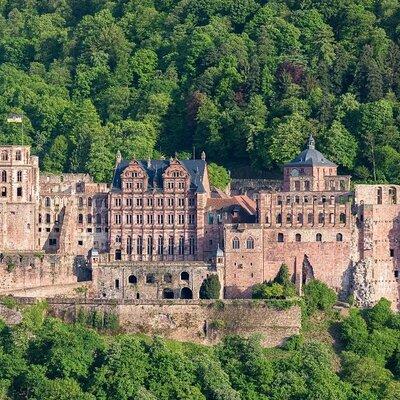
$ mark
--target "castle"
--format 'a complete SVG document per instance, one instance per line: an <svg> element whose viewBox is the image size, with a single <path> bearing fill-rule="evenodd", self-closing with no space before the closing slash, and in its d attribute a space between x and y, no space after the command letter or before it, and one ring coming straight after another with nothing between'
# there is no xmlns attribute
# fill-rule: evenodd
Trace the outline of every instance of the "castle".
<svg viewBox="0 0 400 400"><path fill-rule="evenodd" d="M229 194L210 188L204 152L199 160L123 160L118 153L112 183L95 183L87 174L69 174L55 175L40 173L38 157L30 155L30 148L25 146L0 146L0 293L9 293L13 290L72 284L78 280L91 280L90 297L102 299L198 299L200 286L208 275L218 274L222 287L220 298L250 298L253 285L275 277L281 265L286 264L299 291L304 283L315 277L325 282L343 298L353 293L359 305L368 306L385 296L399 309L399 239L400 220L399 185L351 185L350 176L337 175L337 166L316 150L314 140L311 136L306 149L283 167L283 182L272 190L256 190L251 197L245 194Z"/></svg>

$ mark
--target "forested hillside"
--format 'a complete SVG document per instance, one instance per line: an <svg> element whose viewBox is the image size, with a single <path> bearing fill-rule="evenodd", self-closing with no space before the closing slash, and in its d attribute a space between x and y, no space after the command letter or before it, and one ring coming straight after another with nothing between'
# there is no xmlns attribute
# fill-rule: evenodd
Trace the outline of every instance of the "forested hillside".
<svg viewBox="0 0 400 400"><path fill-rule="evenodd" d="M30 143L46 171L88 171L98 180L109 180L117 148L127 157L172 156L176 151L183 158L196 146L197 154L204 149L209 159L232 169L251 164L256 170L274 170L302 149L310 132L315 135L319 149L359 180L400 182L400 102L400 2L394 0L150 0L0 0L0 143ZM5 123L9 112L25 113L23 135L20 125Z"/></svg>
<svg viewBox="0 0 400 400"><path fill-rule="evenodd" d="M80 324L69 325L50 317L43 318L43 305L39 304L25 310L22 323L10 328L0 321L0 400L232 400L398 400L400 396L400 315L392 313L386 300L382 300L373 308L365 311L351 310L350 316L337 324L338 336L344 349L336 354L329 344L310 340L307 335L294 337L281 348L263 350L257 337L246 339L235 336L228 337L219 345L211 347L180 343L126 334L111 336L101 334ZM321 331L319 336L330 335Z"/></svg>

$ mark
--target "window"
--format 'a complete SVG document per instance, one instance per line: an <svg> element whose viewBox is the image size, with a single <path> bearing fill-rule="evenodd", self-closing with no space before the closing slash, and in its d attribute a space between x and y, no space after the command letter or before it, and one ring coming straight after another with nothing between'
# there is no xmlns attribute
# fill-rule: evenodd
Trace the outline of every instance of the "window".
<svg viewBox="0 0 400 400"><path fill-rule="evenodd" d="M340 223L346 223L346 214L344 213L340 213Z"/></svg>
<svg viewBox="0 0 400 400"><path fill-rule="evenodd" d="M178 215L178 222L180 225L184 224L185 220L184 216L185 215L182 214Z"/></svg>
<svg viewBox="0 0 400 400"><path fill-rule="evenodd" d="M174 294L173 290L169 288L165 288L164 290L163 288L163 299L174 299Z"/></svg>
<svg viewBox="0 0 400 400"><path fill-rule="evenodd" d="M132 182L126 182L126 186L125 184L126 189L132 189Z"/></svg>
<svg viewBox="0 0 400 400"><path fill-rule="evenodd" d="M163 205L163 198L157 198L157 205L158 207L162 207Z"/></svg>
<svg viewBox="0 0 400 400"><path fill-rule="evenodd" d="M390 249L390 257L394 257L394 249Z"/></svg>
<svg viewBox="0 0 400 400"><path fill-rule="evenodd" d="M343 235L340 233L339 232L336 236L336 241L341 242L343 241Z"/></svg>
<svg viewBox="0 0 400 400"><path fill-rule="evenodd" d="M296 191L300 191L300 182L301 181L297 180L295 182L295 189Z"/></svg>
<svg viewBox="0 0 400 400"><path fill-rule="evenodd" d="M307 217L308 223L311 224L313 223L314 218L313 213L309 213Z"/></svg>
<svg viewBox="0 0 400 400"><path fill-rule="evenodd" d="M20 150L17 150L15 154L15 160L17 161L21 161L22 159L22 155Z"/></svg>
<svg viewBox="0 0 400 400"><path fill-rule="evenodd" d="M297 216L297 222L301 224L302 222L303 224L303 214L301 213L300 212Z"/></svg>
<svg viewBox="0 0 400 400"><path fill-rule="evenodd" d="M174 216L173 214L169 214L168 217L168 224L172 225L173 223L174 225Z"/></svg>
<svg viewBox="0 0 400 400"><path fill-rule="evenodd" d="M1 181L3 182L7 182L7 173L4 169L1 173Z"/></svg>
<svg viewBox="0 0 400 400"><path fill-rule="evenodd" d="M2 187L1 190L1 197L6 197L7 195L7 189L6 187Z"/></svg>
<svg viewBox="0 0 400 400"><path fill-rule="evenodd" d="M8 161L8 152L6 151L2 151L1 156L1 160L4 161Z"/></svg>
<svg viewBox="0 0 400 400"><path fill-rule="evenodd" d="M281 215L280 213L276 215L276 223L278 224L282 224L282 213Z"/></svg>
<svg viewBox="0 0 400 400"><path fill-rule="evenodd" d="M169 237L168 242L168 255L173 255L174 253L174 239L173 237Z"/></svg>
<svg viewBox="0 0 400 400"><path fill-rule="evenodd" d="M154 218L153 214L148 214L147 217L147 224L153 224Z"/></svg>
<svg viewBox="0 0 400 400"><path fill-rule="evenodd" d="M172 275L170 273L166 273L166 275L165 273L163 279L165 283L172 283Z"/></svg>
<svg viewBox="0 0 400 400"><path fill-rule="evenodd" d="M83 223L83 214L79 214L78 217L78 223L81 224Z"/></svg>
<svg viewBox="0 0 400 400"><path fill-rule="evenodd" d="M174 205L174 198L168 198L167 200L167 204L169 207L173 207Z"/></svg>
<svg viewBox="0 0 400 400"><path fill-rule="evenodd" d="M158 237L158 242L157 251L158 255L162 255L163 253L163 237L161 236Z"/></svg>
<svg viewBox="0 0 400 400"><path fill-rule="evenodd" d="M301 242L301 234L297 233L295 236L295 241L297 242Z"/></svg>
<svg viewBox="0 0 400 400"><path fill-rule="evenodd" d="M194 237L190 237L189 240L189 253L190 255L194 255L196 251L196 242Z"/></svg>
<svg viewBox="0 0 400 400"><path fill-rule="evenodd" d="M17 197L22 197L22 187L18 187L17 190Z"/></svg>
<svg viewBox="0 0 400 400"><path fill-rule="evenodd" d="M163 224L164 218L163 220L163 216L164 215L160 214L158 215L157 216L157 223L159 224Z"/></svg>
<svg viewBox="0 0 400 400"><path fill-rule="evenodd" d="M147 241L147 253L148 255L152 255L153 253L153 238L152 236L148 236Z"/></svg>
<svg viewBox="0 0 400 400"><path fill-rule="evenodd" d="M195 224L195 215L193 214L189 214L188 219L188 223L191 224Z"/></svg>
<svg viewBox="0 0 400 400"><path fill-rule="evenodd" d="M137 239L137 246L136 251L138 255L142 255L143 253L143 240L142 236L138 236Z"/></svg>
<svg viewBox="0 0 400 400"><path fill-rule="evenodd" d="M287 224L291 224L292 222L292 216L291 214L287 214L286 218L286 222Z"/></svg>
<svg viewBox="0 0 400 400"><path fill-rule="evenodd" d="M88 202L87 204L90 208L92 205L92 198L90 197L88 197Z"/></svg>
<svg viewBox="0 0 400 400"><path fill-rule="evenodd" d="M282 242L284 242L284 237L283 233L278 233L277 240L277 241L281 243Z"/></svg>
<svg viewBox="0 0 400 400"><path fill-rule="evenodd" d="M147 206L153 206L153 198L147 198Z"/></svg>
<svg viewBox="0 0 400 400"><path fill-rule="evenodd" d="M146 277L146 283L149 284L154 284L156 280L155 279L155 275L153 274L147 274Z"/></svg>
<svg viewBox="0 0 400 400"><path fill-rule="evenodd" d="M238 238L236 237L235 237L232 242L232 245L233 249L237 249L236 250L240 248L240 243Z"/></svg>
<svg viewBox="0 0 400 400"><path fill-rule="evenodd" d="M282 205L282 197L281 196L277 196L277 205Z"/></svg>
<svg viewBox="0 0 400 400"><path fill-rule="evenodd" d="M299 196L295 196L295 203L298 204L300 203L300 197Z"/></svg>
<svg viewBox="0 0 400 400"><path fill-rule="evenodd" d="M51 223L51 215L48 213L46 213L46 222L47 224Z"/></svg>
<svg viewBox="0 0 400 400"><path fill-rule="evenodd" d="M120 205L121 207L121 198L115 198L115 206L119 207Z"/></svg>
<svg viewBox="0 0 400 400"><path fill-rule="evenodd" d="M182 235L179 239L178 246L178 253L179 255L183 255L184 253L184 238Z"/></svg>
<svg viewBox="0 0 400 400"><path fill-rule="evenodd" d="M78 244L79 246L83 246L83 240L78 240Z"/></svg>
<svg viewBox="0 0 400 400"><path fill-rule="evenodd" d="M120 283L119 279L115 279L115 289L117 289L117 291L120 287Z"/></svg>
<svg viewBox="0 0 400 400"><path fill-rule="evenodd" d="M137 216L136 214L136 223L138 224L142 224L143 222L143 216L142 214L138 214Z"/></svg>
<svg viewBox="0 0 400 400"><path fill-rule="evenodd" d="M188 199L189 207L191 207L195 206L195 198L191 197Z"/></svg>
<svg viewBox="0 0 400 400"><path fill-rule="evenodd" d="M127 198L126 201L126 206L131 207L133 202L132 199L133 198Z"/></svg>
<svg viewBox="0 0 400 400"><path fill-rule="evenodd" d="M38 223L41 224L42 222L42 216L40 213L38 216Z"/></svg>
<svg viewBox="0 0 400 400"><path fill-rule="evenodd" d="M78 199L78 206L81 207L82 207L84 202L83 203L83 199L84 198L80 197Z"/></svg>
<svg viewBox="0 0 400 400"><path fill-rule="evenodd" d="M116 249L115 252L115 260L121 260L122 258L122 254L120 249Z"/></svg>
<svg viewBox="0 0 400 400"><path fill-rule="evenodd" d="M397 204L397 197L396 188L392 187L390 188L389 189L389 198L390 204Z"/></svg>
<svg viewBox="0 0 400 400"><path fill-rule="evenodd" d="M318 242L322 242L322 234L318 233L316 235L316 241Z"/></svg>
<svg viewBox="0 0 400 400"><path fill-rule="evenodd" d="M214 214L212 213L208 213L208 224L211 225L214 223Z"/></svg>
<svg viewBox="0 0 400 400"><path fill-rule="evenodd" d="M183 271L180 275L181 280L185 281L189 281L189 273L185 271Z"/></svg>
<svg viewBox="0 0 400 400"><path fill-rule="evenodd" d="M320 224L324 223L325 218L324 213L319 213L318 217L318 221Z"/></svg>
<svg viewBox="0 0 400 400"><path fill-rule="evenodd" d="M254 239L251 237L249 237L246 242L246 245L247 249L254 249Z"/></svg>
<svg viewBox="0 0 400 400"><path fill-rule="evenodd" d="M130 275L128 278L128 283L133 284L137 284L137 277L134 275Z"/></svg>
<svg viewBox="0 0 400 400"><path fill-rule="evenodd" d="M377 204L382 204L382 189L380 186L377 190Z"/></svg>
<svg viewBox="0 0 400 400"><path fill-rule="evenodd" d="M93 215L89 214L87 216L87 223L90 224L92 223L92 216Z"/></svg>
<svg viewBox="0 0 400 400"><path fill-rule="evenodd" d="M306 191L310 191L310 181L306 180L305 182L304 180L304 190Z"/></svg>
<svg viewBox="0 0 400 400"><path fill-rule="evenodd" d="M132 254L132 240L131 236L129 236L127 237L126 250L127 254L130 255Z"/></svg>
<svg viewBox="0 0 400 400"><path fill-rule="evenodd" d="M115 239L116 244L117 243L121 243L121 236L119 235L117 235Z"/></svg>
<svg viewBox="0 0 400 400"><path fill-rule="evenodd" d="M101 214L96 214L96 224L101 224L102 222Z"/></svg>
<svg viewBox="0 0 400 400"><path fill-rule="evenodd" d="M184 182L178 182L178 189L184 189Z"/></svg>
<svg viewBox="0 0 400 400"><path fill-rule="evenodd" d="M126 217L126 224L128 224L128 225L132 224L133 220L133 215L131 214L127 214Z"/></svg>
<svg viewBox="0 0 400 400"><path fill-rule="evenodd" d="M51 246L55 246L57 243L57 239L55 238L49 238L49 245Z"/></svg>
<svg viewBox="0 0 400 400"><path fill-rule="evenodd" d="M136 201L136 206L141 207L143 204L143 199L141 198L137 198Z"/></svg>
<svg viewBox="0 0 400 400"><path fill-rule="evenodd" d="M183 207L184 205L185 199L183 198L178 198L178 205L179 207Z"/></svg>

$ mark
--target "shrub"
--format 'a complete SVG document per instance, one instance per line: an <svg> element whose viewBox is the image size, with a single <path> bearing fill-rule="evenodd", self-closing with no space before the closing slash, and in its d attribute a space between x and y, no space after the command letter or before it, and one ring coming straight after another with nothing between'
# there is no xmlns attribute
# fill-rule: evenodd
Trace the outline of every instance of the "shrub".
<svg viewBox="0 0 400 400"><path fill-rule="evenodd" d="M317 310L327 310L331 308L335 303L337 298L336 293L325 284L317 280L313 280L304 286L304 297L307 310L308 314L312 314Z"/></svg>
<svg viewBox="0 0 400 400"><path fill-rule="evenodd" d="M212 274L204 280L200 288L200 298L203 299L217 299L220 297L221 285L219 281L218 275L214 274Z"/></svg>

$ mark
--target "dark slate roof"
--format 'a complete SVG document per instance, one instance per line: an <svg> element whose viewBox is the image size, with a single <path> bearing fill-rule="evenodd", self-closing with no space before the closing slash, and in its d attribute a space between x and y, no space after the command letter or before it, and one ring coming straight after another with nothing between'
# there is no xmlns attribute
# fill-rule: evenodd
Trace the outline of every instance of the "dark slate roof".
<svg viewBox="0 0 400 400"><path fill-rule="evenodd" d="M290 162L284 165L289 166L321 166L336 167L337 165L326 158L322 153L315 149L315 141L311 135L308 141L308 148L302 152Z"/></svg>
<svg viewBox="0 0 400 400"><path fill-rule="evenodd" d="M163 189L163 182L162 175L169 166L170 164L170 160L146 160L138 160L139 165L145 170L149 178L148 181L148 190L157 189ZM190 188L199 193L205 192L205 189L202 183L206 167L206 162L203 160L179 160L180 164L186 169L190 176L191 180ZM126 160L122 160L117 166L114 175L112 186L112 190L121 190L121 173L129 166L130 161Z"/></svg>

